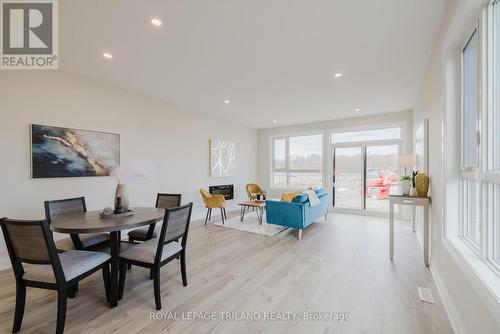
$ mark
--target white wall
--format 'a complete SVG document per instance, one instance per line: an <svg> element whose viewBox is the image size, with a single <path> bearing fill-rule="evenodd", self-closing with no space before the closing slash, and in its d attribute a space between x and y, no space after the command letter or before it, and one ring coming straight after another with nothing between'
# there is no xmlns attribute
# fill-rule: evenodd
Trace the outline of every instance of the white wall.
<svg viewBox="0 0 500 334"><path fill-rule="evenodd" d="M479 14L480 6L485 1L477 0L456 0L444 22L442 31L416 101L414 112L414 124L416 128L423 118L429 118L429 164L431 180L432 206L431 212L433 241L431 267L456 332L461 333L500 333L500 325L497 321L494 310L488 307L487 301L481 297L482 294L471 280L469 275L461 267L462 260L450 251L444 238L444 227L443 215L444 203L443 180L443 169L444 159L457 159L450 151L443 155L443 125L445 105L444 87L446 82L457 87L456 83L458 79L456 58L460 46L472 24ZM454 127L448 123L447 133L455 131ZM447 169L446 174L449 180L453 171ZM456 212L457 202L449 209ZM452 192L446 192L447 197L453 196ZM456 113L457 104L453 101ZM450 142L449 148L456 145ZM448 108L452 105L447 100Z"/></svg>
<svg viewBox="0 0 500 334"><path fill-rule="evenodd" d="M324 181L325 186L329 185L328 180L330 180L332 172L331 163L331 148L329 144L328 135L332 129L346 129L382 125L390 123L405 125L407 131L403 136L409 139L403 143L403 149L407 152L412 152L413 148L411 139L413 131L412 120L413 116L411 111L396 112L362 117L356 117L297 125L264 129L259 130L259 142L258 147L259 163L258 168L259 182L268 192L272 196L279 197L282 189L276 190L271 189L271 149L272 151L271 141L273 137L293 134L324 133L323 153L324 157L324 163L323 167L324 171Z"/></svg>
<svg viewBox="0 0 500 334"><path fill-rule="evenodd" d="M207 188L210 184L235 183L235 198L245 198L245 183L257 181L257 130L232 123L203 114L187 111L157 99L142 96L77 76L57 71L0 71L0 216L25 219L44 219L43 200L85 195L89 210L97 210L113 204L115 180L110 177L44 179L30 180L30 147L29 124L33 123L119 133L121 137L121 162L124 167L130 166L139 161L149 160L157 167L159 176L154 182L144 179L133 182L129 187L131 206L153 206L157 192L182 192L184 202L194 201L194 214L202 214L204 210L197 190L201 187ZM209 138L221 138L236 142L237 156L236 177L209 178ZM0 242L0 267L8 263L3 237Z"/></svg>

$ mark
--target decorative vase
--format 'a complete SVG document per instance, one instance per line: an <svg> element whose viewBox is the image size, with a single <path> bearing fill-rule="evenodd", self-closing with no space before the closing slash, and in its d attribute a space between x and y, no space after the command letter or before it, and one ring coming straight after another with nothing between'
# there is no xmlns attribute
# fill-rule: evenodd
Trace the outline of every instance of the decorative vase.
<svg viewBox="0 0 500 334"><path fill-rule="evenodd" d="M429 185L429 176L424 173L420 173L416 175L415 180L417 195L420 197L425 197L428 195Z"/></svg>
<svg viewBox="0 0 500 334"><path fill-rule="evenodd" d="M126 213L129 209L129 202L128 197L127 186L124 184L117 184L115 195L115 208L120 204ZM121 203L118 203L118 198L121 198Z"/></svg>
<svg viewBox="0 0 500 334"><path fill-rule="evenodd" d="M404 195L408 195L410 194L410 190L411 182L410 180L402 180L402 194Z"/></svg>

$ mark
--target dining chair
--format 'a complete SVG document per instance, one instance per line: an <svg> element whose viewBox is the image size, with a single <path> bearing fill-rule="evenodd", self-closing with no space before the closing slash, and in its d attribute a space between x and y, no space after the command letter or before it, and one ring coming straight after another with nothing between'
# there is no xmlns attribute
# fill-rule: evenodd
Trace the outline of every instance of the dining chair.
<svg viewBox="0 0 500 334"><path fill-rule="evenodd" d="M226 211L225 210L226 204L224 196L221 194L211 195L208 191L204 189L200 189L200 193L203 201L207 210L205 222L205 227L208 220L209 222L211 218L212 208L219 208L221 212L222 223L224 224L227 219Z"/></svg>
<svg viewBox="0 0 500 334"><path fill-rule="evenodd" d="M71 238L67 238L56 241L56 249L60 251L66 251L78 249L79 250L88 250L96 246L109 242L110 238L109 233L90 233L88 234L70 234ZM44 202L46 218L50 224L51 220L64 215L76 213L82 213L87 212L85 197L79 197L77 198L72 198L47 201Z"/></svg>
<svg viewBox="0 0 500 334"><path fill-rule="evenodd" d="M139 228L133 230L128 233L129 242L140 241L146 241L159 236L159 230L157 227L155 230L156 224L151 224L151 225ZM170 194L158 193L157 196L155 207L158 208L168 209L169 208L179 207L181 204L182 194Z"/></svg>
<svg viewBox="0 0 500 334"><path fill-rule="evenodd" d="M119 299L123 297L126 275L128 264L149 268L153 274L154 286L154 294L156 309L160 311L161 307L160 278L160 268L180 256L180 264L183 286L187 286L186 259L186 247L192 208L191 202L183 206L166 209L164 218L160 234L158 238L154 238L131 247L119 254L120 256ZM181 242L174 241L182 238Z"/></svg>
<svg viewBox="0 0 500 334"><path fill-rule="evenodd" d="M110 280L109 263L110 257L107 253L73 250L58 254L55 245L47 220L39 221L25 221L2 218L0 223L15 276L16 284L16 300L13 333L19 332L21 326L24 313L26 294L26 287L56 290L58 303L56 333L62 334L64 330L66 314L68 292L84 278L101 269L106 293L106 299L109 303L110 291Z"/></svg>

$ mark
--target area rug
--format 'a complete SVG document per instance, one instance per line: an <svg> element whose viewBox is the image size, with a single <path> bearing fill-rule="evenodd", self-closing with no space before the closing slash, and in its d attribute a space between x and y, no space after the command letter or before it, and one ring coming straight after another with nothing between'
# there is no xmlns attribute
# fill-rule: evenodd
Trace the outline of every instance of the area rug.
<svg viewBox="0 0 500 334"><path fill-rule="evenodd" d="M267 224L265 214L264 216L262 225L259 224L256 214L256 212L246 212L243 222L240 222L240 218L239 216L226 220L224 226L220 220L219 220L213 225L227 228L258 234L268 236L275 236L287 229L287 227L279 226L280 225Z"/></svg>

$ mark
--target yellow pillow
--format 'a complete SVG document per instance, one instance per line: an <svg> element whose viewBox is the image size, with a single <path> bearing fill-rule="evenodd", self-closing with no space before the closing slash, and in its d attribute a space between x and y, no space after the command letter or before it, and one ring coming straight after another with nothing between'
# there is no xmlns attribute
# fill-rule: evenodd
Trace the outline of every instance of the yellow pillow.
<svg viewBox="0 0 500 334"><path fill-rule="evenodd" d="M283 192L281 196L281 201L292 202L294 198L298 195L299 195L299 192Z"/></svg>

